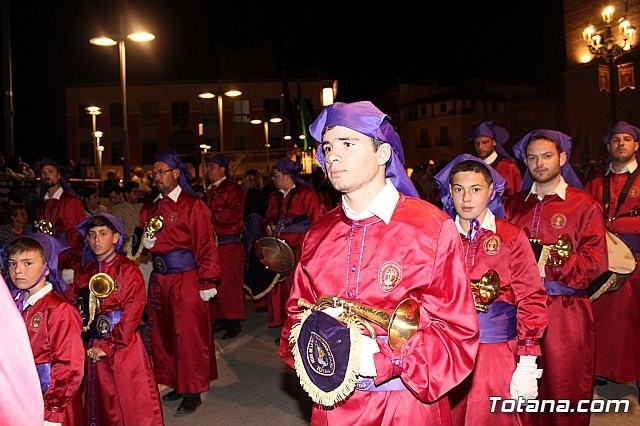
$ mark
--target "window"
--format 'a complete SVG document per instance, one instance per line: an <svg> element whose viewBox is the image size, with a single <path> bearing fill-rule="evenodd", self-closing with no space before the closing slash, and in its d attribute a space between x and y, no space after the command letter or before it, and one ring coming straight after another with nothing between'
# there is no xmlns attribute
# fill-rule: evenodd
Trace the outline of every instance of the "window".
<svg viewBox="0 0 640 426"><path fill-rule="evenodd" d="M92 117L86 110L87 106L89 105L79 105L78 108L78 127L81 129L92 129Z"/></svg>
<svg viewBox="0 0 640 426"><path fill-rule="evenodd" d="M418 107L414 105L415 106L409 106L406 110L406 114L405 119L408 121L413 121L418 120Z"/></svg>
<svg viewBox="0 0 640 426"><path fill-rule="evenodd" d="M182 129L187 128L189 124L189 105L188 101L175 101L171 103L171 116L173 126L177 126Z"/></svg>
<svg viewBox="0 0 640 426"><path fill-rule="evenodd" d="M155 162L155 156L158 151L159 153L159 141L156 139L142 139L141 144L142 142L142 164L151 164Z"/></svg>
<svg viewBox="0 0 640 426"><path fill-rule="evenodd" d="M80 158L85 159L90 159L90 163L94 163L94 158L95 152L93 142L90 140L82 140L79 147L80 151Z"/></svg>
<svg viewBox="0 0 640 426"><path fill-rule="evenodd" d="M420 131L420 135L419 146L424 147L430 146L429 145L429 129L427 128L421 128Z"/></svg>
<svg viewBox="0 0 640 426"><path fill-rule="evenodd" d="M446 102L443 102L439 104L439 109L440 113L446 113L447 111L447 106Z"/></svg>
<svg viewBox="0 0 640 426"><path fill-rule="evenodd" d="M233 100L233 123L250 123L250 100Z"/></svg>
<svg viewBox="0 0 640 426"><path fill-rule="evenodd" d="M142 127L158 127L158 102L142 102L140 105L140 118Z"/></svg>
<svg viewBox="0 0 640 426"><path fill-rule="evenodd" d="M122 103L113 103L109 105L109 124L111 128L116 128L123 127L123 110Z"/></svg>
<svg viewBox="0 0 640 426"><path fill-rule="evenodd" d="M264 113L266 117L282 117L281 111L280 104L280 99L264 99L263 102Z"/></svg>
<svg viewBox="0 0 640 426"><path fill-rule="evenodd" d="M449 145L449 136L448 127L446 126L440 126L439 129L439 138L438 145L442 146L447 145Z"/></svg>
<svg viewBox="0 0 640 426"><path fill-rule="evenodd" d="M112 164L116 164L120 165L123 164L123 158L124 154L123 145L123 141L120 137L116 138L112 137L109 151L110 153L110 159Z"/></svg>

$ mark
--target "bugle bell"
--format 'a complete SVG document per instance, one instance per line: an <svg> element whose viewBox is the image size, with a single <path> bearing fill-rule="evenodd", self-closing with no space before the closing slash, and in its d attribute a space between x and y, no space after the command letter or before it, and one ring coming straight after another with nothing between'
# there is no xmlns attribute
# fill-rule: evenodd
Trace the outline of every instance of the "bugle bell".
<svg viewBox="0 0 640 426"><path fill-rule="evenodd" d="M569 257L572 253L573 247L571 236L564 232L563 234L559 235L555 244L545 245L541 245L540 255L538 259L538 266L540 270L544 270L544 266L561 266ZM531 243L540 245L540 240L532 239Z"/></svg>
<svg viewBox="0 0 640 426"><path fill-rule="evenodd" d="M483 274L479 281L471 281L470 285L472 289L478 292L473 292L474 298L475 309L480 312L487 313L488 309L487 305L491 304L497 297L500 289L500 279L496 270L488 269Z"/></svg>
<svg viewBox="0 0 640 426"><path fill-rule="evenodd" d="M150 239L154 238L156 233L160 232L164 226L164 221L163 216L159 215L151 217L146 223L145 226L145 235Z"/></svg>
<svg viewBox="0 0 640 426"><path fill-rule="evenodd" d="M418 329L420 318L419 304L413 299L407 298L401 301L394 310L387 310L371 307L335 297L327 296L321 296L313 304L303 299L298 300L298 307L309 309L320 309L331 307L343 307L343 311L336 319L348 325L355 325L364 327L368 332L371 338L376 338L376 334L370 321L387 330L389 346L396 351L400 349Z"/></svg>
<svg viewBox="0 0 640 426"><path fill-rule="evenodd" d="M100 308L100 299L103 299L110 295L115 289L115 283L112 277L105 273L97 273L90 278L88 286L89 290L88 313L88 319L85 326L83 327L83 331L88 332L91 324L92 324L96 314Z"/></svg>
<svg viewBox="0 0 640 426"><path fill-rule="evenodd" d="M35 228L40 232L51 235L53 234L53 230L54 226L52 222L48 220L39 220L41 221L36 221Z"/></svg>

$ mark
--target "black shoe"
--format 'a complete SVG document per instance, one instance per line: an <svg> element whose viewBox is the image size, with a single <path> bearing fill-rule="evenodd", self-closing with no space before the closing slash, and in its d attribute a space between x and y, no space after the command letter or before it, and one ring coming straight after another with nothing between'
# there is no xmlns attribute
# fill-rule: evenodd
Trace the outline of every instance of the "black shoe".
<svg viewBox="0 0 640 426"><path fill-rule="evenodd" d="M183 395L178 393L174 390L172 390L172 391L166 394L162 397L162 401L168 402L173 401L175 401L183 398Z"/></svg>
<svg viewBox="0 0 640 426"><path fill-rule="evenodd" d="M225 333L222 337L222 339L226 340L227 339L231 339L235 337L240 333L241 329L240 321L238 320L230 320L227 324L226 332Z"/></svg>
<svg viewBox="0 0 640 426"><path fill-rule="evenodd" d="M608 382L607 379L603 378L599 376L596 376L594 382L595 380L595 386L602 386L607 385Z"/></svg>
<svg viewBox="0 0 640 426"><path fill-rule="evenodd" d="M185 396L176 411L176 415L178 415L194 413L201 404L201 396Z"/></svg>
<svg viewBox="0 0 640 426"><path fill-rule="evenodd" d="M213 331L214 333L217 332L228 329L227 328L227 325L226 320L222 319L219 320L215 320L213 326Z"/></svg>

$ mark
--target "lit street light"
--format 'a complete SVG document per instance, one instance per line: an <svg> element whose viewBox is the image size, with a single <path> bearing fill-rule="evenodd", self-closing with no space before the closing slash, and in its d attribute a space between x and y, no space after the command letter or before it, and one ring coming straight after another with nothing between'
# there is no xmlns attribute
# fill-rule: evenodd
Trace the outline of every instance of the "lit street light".
<svg viewBox="0 0 640 426"><path fill-rule="evenodd" d="M256 125L263 124L264 130L264 135L265 141L264 148L265 146L266 169L268 173L270 165L270 158L270 148L269 123L277 124L275 123L280 123L284 120L280 117L273 117L268 120L254 119L250 120L250 123Z"/></svg>
<svg viewBox="0 0 640 426"><path fill-rule="evenodd" d="M617 43L611 27L613 20L614 7L610 5L602 9L601 16L606 28L602 33L596 31L596 28L590 24L582 32L583 39L586 43L590 52L598 58L606 61L608 65L609 77L610 113L611 124L613 125L617 122L616 103L616 89L617 75L615 67L616 60L632 48L635 30L630 21L624 17L618 19L617 24L621 40Z"/></svg>
<svg viewBox="0 0 640 426"><path fill-rule="evenodd" d="M156 35L146 32L137 32L124 35L124 29L123 16L120 14L120 32L117 36L106 35L95 37L89 40L90 43L97 46L113 46L117 44L119 49L120 75L122 98L123 130L123 180L128 180L130 169L130 149L128 128L127 105L126 74L126 55L125 38L135 42L148 42L154 40Z"/></svg>
<svg viewBox="0 0 640 426"><path fill-rule="evenodd" d="M218 119L219 126L220 148L220 152L224 152L224 136L223 103L223 99L219 92L217 97ZM231 89L224 92L224 95L230 97L237 97L243 94L241 91L235 89ZM215 93L209 92L204 92L197 95L202 99L211 99L217 96Z"/></svg>
<svg viewBox="0 0 640 426"><path fill-rule="evenodd" d="M98 151L99 141L96 134L96 119L97 115L101 115L102 113L101 108L97 106L90 106L85 108L88 114L90 114L92 119L92 134L94 153L94 164L96 165L96 169L97 177L101 180L101 175L99 171L98 162Z"/></svg>
<svg viewBox="0 0 640 426"><path fill-rule="evenodd" d="M100 145L100 140L103 136L103 132L101 131L95 131L94 133L96 140L97 165L97 175L98 179L102 180L102 154L104 150L104 146Z"/></svg>

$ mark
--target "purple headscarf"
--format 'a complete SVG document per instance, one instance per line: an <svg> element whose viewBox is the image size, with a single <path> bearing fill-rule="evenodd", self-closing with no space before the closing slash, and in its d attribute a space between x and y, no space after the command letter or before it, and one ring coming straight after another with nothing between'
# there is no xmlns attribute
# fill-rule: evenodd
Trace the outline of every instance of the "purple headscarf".
<svg viewBox="0 0 640 426"><path fill-rule="evenodd" d="M617 134L628 134L632 136L636 142L640 142L640 128L632 125L624 121L618 121L608 132L604 137L604 141L605 145L608 145L612 137Z"/></svg>
<svg viewBox="0 0 640 426"><path fill-rule="evenodd" d="M539 129L530 132L523 137L519 142L514 145L513 152L518 159L526 164L526 148L532 140L537 139L541 136L555 142L559 148L560 152L566 153L566 162L561 168L561 174L568 185L582 189L583 185L570 164L570 153L572 145L572 138L564 133L555 130ZM521 190L531 189L533 181L527 168L523 180Z"/></svg>
<svg viewBox="0 0 640 426"><path fill-rule="evenodd" d="M28 238L34 240L43 248L45 255L45 260L49 271L49 275L47 281L51 283L55 291L62 295L68 288L68 286L63 279L61 271L59 269L58 260L59 254L68 249L69 247L62 244L59 240L48 234L39 232L32 233L16 237L12 242L22 238ZM8 262L7 245L2 250L2 259L7 271L5 280L13 294L19 291L16 286L12 283L8 269Z"/></svg>
<svg viewBox="0 0 640 426"><path fill-rule="evenodd" d="M492 121L485 121L476 126L469 132L468 137L469 142L473 143L475 138L483 136L486 137L491 137L496 143L495 151L503 158L514 159L503 147L509 140L509 134L506 128L497 125Z"/></svg>
<svg viewBox="0 0 640 426"><path fill-rule="evenodd" d="M59 181L60 186L66 191L76 196L78 195L77 193L66 180L64 177L65 171L64 167L58 163L52 160L47 158L43 158L40 162L40 170L46 166L52 166L56 168L60 176ZM47 189L44 185L44 183L41 179L41 189L39 198L42 202L47 192Z"/></svg>
<svg viewBox="0 0 640 426"><path fill-rule="evenodd" d="M206 161L207 164L214 163L219 165L220 166L225 168L225 176L229 179L231 179L231 175L230 173L229 166L230 162L224 154L220 154L218 155L211 155L207 156Z"/></svg>
<svg viewBox="0 0 640 426"><path fill-rule="evenodd" d="M456 212L450 192L450 174L453 167L461 162L469 160L477 162L487 169L490 173L493 181L493 190L488 203L488 207L496 217L504 218L504 211L502 201L502 196L504 192L506 183L505 179L492 167L479 158L468 154L461 154L455 158L436 174L435 178L438 182L440 187L441 201L445 212L455 219L457 213Z"/></svg>
<svg viewBox="0 0 640 426"><path fill-rule="evenodd" d="M390 117L382 112L369 101L362 101L351 103L345 103L337 102L326 107L309 127L309 131L320 145L316 153L316 158L326 173L325 156L321 148L323 131L330 126L340 126L349 128L384 143L388 143L392 149L392 155L386 166L385 176L390 179L396 188L405 195L419 198L419 194L406 172L403 166L405 162L403 150L400 138L390 123Z"/></svg>
<svg viewBox="0 0 640 426"><path fill-rule="evenodd" d="M276 169L283 173L291 176L296 185L301 186L305 186L310 187L312 186L310 182L306 180L299 177L299 174L302 170L302 164L295 162L287 157L281 157L272 167Z"/></svg>
<svg viewBox="0 0 640 426"><path fill-rule="evenodd" d="M179 158L178 153L174 150L169 150L157 154L155 160L157 162L162 162L166 164L171 168L178 169L181 171L180 175L178 179L178 183L184 192L185 191L199 198L200 198L193 189L190 184L189 181L192 177L186 166Z"/></svg>
<svg viewBox="0 0 640 426"><path fill-rule="evenodd" d="M83 260L86 261L92 257L92 251L87 241L88 223L94 218L99 216L103 218L113 225L113 226L120 235L118 242L116 243L115 250L117 253L124 254L123 246L126 232L123 219L117 217L107 213L97 213L82 221L77 227L78 230L85 240L85 245L83 253Z"/></svg>

